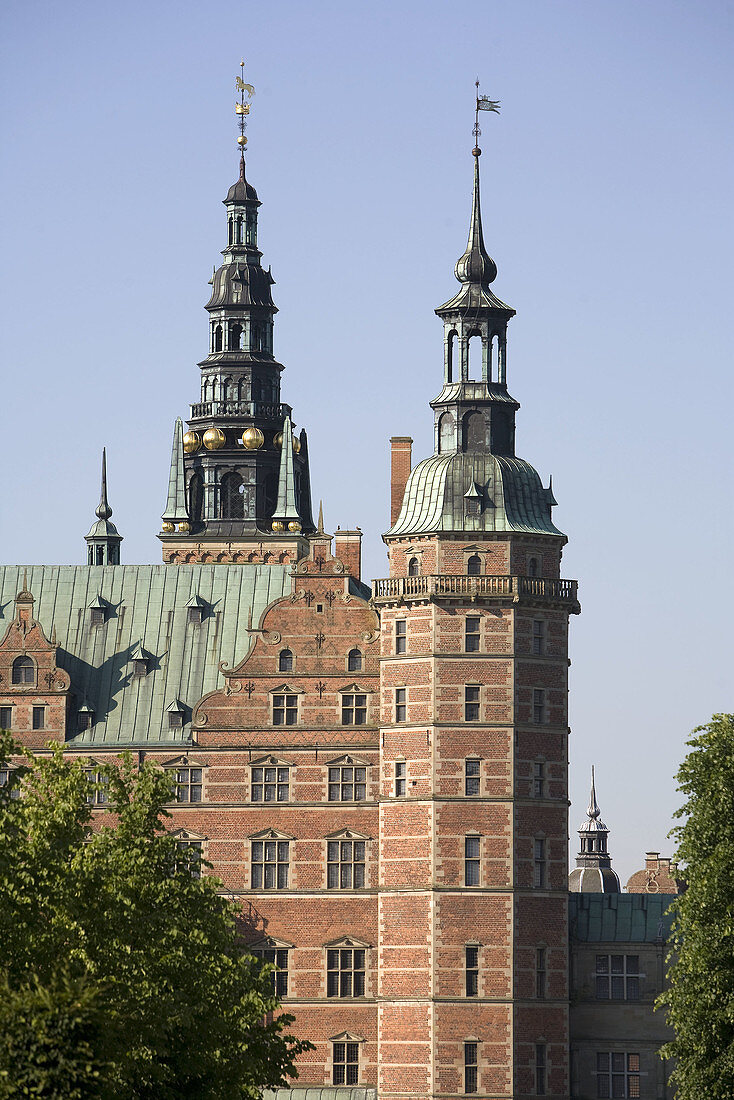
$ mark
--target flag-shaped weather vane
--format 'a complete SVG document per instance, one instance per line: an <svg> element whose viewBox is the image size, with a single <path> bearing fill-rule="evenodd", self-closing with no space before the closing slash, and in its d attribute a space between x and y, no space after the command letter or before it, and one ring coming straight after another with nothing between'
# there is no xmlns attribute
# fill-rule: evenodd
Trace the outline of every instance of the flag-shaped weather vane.
<svg viewBox="0 0 734 1100"><path fill-rule="evenodd" d="M479 96L479 80L475 80L476 94L475 123L473 131L475 139L475 156L480 152L478 142L481 132L479 125L479 110L490 111L500 114L500 101L495 101L486 96Z"/></svg>
<svg viewBox="0 0 734 1100"><path fill-rule="evenodd" d="M236 78L236 87L240 94L240 100L235 104L235 109L239 124L240 134L237 141L243 154L248 141L245 135L246 124L246 119L250 112L250 103L255 91L254 86L244 81L244 60L242 60L240 65L241 69L241 75Z"/></svg>

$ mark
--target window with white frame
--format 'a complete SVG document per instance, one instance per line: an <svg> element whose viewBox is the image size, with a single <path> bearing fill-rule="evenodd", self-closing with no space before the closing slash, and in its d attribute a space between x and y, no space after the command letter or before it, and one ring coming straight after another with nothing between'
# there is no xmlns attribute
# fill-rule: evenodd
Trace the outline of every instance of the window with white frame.
<svg viewBox="0 0 734 1100"><path fill-rule="evenodd" d="M327 997L361 997L365 995L366 972L366 950L362 947L335 947L327 949Z"/></svg>
<svg viewBox="0 0 734 1100"><path fill-rule="evenodd" d="M640 1057L636 1052L596 1052L597 1097L603 1100L610 1098L637 1098L641 1097L640 1086Z"/></svg>
<svg viewBox="0 0 734 1100"><path fill-rule="evenodd" d="M366 843L364 839L339 839L327 840L327 888L332 889L348 889L361 888L365 886L365 863Z"/></svg>
<svg viewBox="0 0 734 1100"><path fill-rule="evenodd" d="M180 803L198 803L202 801L203 785L203 767L187 763L175 766L175 800Z"/></svg>
<svg viewBox="0 0 734 1100"><path fill-rule="evenodd" d="M328 767L328 801L363 801L366 796L366 766L355 763L351 758L345 758L345 762L334 763Z"/></svg>
<svg viewBox="0 0 734 1100"><path fill-rule="evenodd" d="M639 955L630 955L614 954L614 955L596 955L596 999L603 1000L639 1000L640 994L640 978Z"/></svg>

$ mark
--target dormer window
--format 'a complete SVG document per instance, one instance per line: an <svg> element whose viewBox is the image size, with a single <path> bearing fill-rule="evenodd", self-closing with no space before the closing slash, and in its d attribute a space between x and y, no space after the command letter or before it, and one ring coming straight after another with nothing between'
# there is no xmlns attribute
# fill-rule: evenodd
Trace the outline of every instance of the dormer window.
<svg viewBox="0 0 734 1100"><path fill-rule="evenodd" d="M137 645L130 656L131 673L132 679L142 679L147 675L148 669L148 656L141 646Z"/></svg>
<svg viewBox="0 0 734 1100"><path fill-rule="evenodd" d="M82 732L91 729L94 724L95 718L94 712L88 704L84 703L79 709L77 716L77 731Z"/></svg>
<svg viewBox="0 0 734 1100"><path fill-rule="evenodd" d="M187 603L187 623L190 625L201 625L204 615L205 606L203 601L195 594Z"/></svg>
<svg viewBox="0 0 734 1100"><path fill-rule="evenodd" d="M107 604L98 596L89 606L89 618L90 626L97 627L105 624L107 614Z"/></svg>
<svg viewBox="0 0 734 1100"><path fill-rule="evenodd" d="M185 717L185 708L182 702L177 699L172 702L167 708L168 722L168 730L174 730L182 729Z"/></svg>

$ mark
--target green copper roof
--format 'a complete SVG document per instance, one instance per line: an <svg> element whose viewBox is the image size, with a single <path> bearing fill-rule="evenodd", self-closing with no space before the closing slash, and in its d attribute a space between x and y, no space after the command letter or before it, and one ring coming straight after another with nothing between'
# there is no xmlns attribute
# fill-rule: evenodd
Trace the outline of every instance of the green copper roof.
<svg viewBox="0 0 734 1100"><path fill-rule="evenodd" d="M669 938L672 921L672 916L667 912L676 895L654 894L569 894L569 929L572 940L579 942L596 943L655 943Z"/></svg>
<svg viewBox="0 0 734 1100"><path fill-rule="evenodd" d="M183 423L181 418L177 418L175 423L172 448L167 505L161 520L169 522L185 522L188 518L186 499L184 465L183 436Z"/></svg>
<svg viewBox="0 0 734 1100"><path fill-rule="evenodd" d="M280 463L279 476L278 496L273 518L285 521L298 519L298 511L296 505L293 447L292 441L293 435L291 418L287 416L284 423L282 433L281 459Z"/></svg>
<svg viewBox="0 0 734 1100"><path fill-rule="evenodd" d="M58 664L69 673L77 706L86 703L96 715L93 727L71 738L70 744L119 747L131 744L189 744L191 708L206 693L225 683L218 667L221 660L233 666L248 654L252 638L247 629L250 610L255 627L267 605L290 591L290 566L242 564L191 564L175 566L161 565L27 567L28 587L35 598L34 615L49 638L55 626L58 646ZM15 597L23 585L24 567L0 565L0 638L15 615ZM184 705L184 729L169 730L167 709L179 699ZM136 678L131 660L140 646L148 656L148 672ZM204 605L201 625L188 623L190 600L197 595ZM89 607L101 598L107 614L103 625L91 626Z"/></svg>
<svg viewBox="0 0 734 1100"><path fill-rule="evenodd" d="M544 488L535 469L522 459L473 452L436 455L422 461L411 471L398 519L388 534L392 536L442 532L461 532L472 533L512 531L561 535L551 520L551 506L554 502L550 488ZM466 497L474 482L482 492L482 506L479 515L468 515Z"/></svg>

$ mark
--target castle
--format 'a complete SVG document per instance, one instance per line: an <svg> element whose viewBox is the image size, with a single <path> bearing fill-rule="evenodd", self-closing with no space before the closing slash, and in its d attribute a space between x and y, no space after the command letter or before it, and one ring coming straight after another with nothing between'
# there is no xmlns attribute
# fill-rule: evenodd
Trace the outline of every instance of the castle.
<svg viewBox="0 0 734 1100"><path fill-rule="evenodd" d="M621 895L614 879L594 794L570 896L568 876L568 626L579 607L576 582L560 574L565 535L553 524L553 489L515 450L515 418L520 406L508 390L507 327L515 312L491 290L498 271L484 244L480 204L480 148L473 152L473 197L467 246L454 268L459 289L435 311L443 323L443 371L436 376L434 454L413 464L409 437L392 438L388 576L366 584L361 575L361 531L327 533L312 507L307 438L281 394L282 365L275 359L273 279L258 246L258 194L246 176L243 125L238 178L225 196L226 242L208 301L208 353L199 365L201 390L186 425L176 421L161 532L163 564L121 565L121 536L112 522L104 458L101 497L82 566L0 567L0 723L35 751L54 739L86 761L89 776L125 748L172 771L177 786L171 826L181 845L202 853L241 909L250 947L276 966L274 985L315 1050L303 1057L296 1091L333 1098L524 1097L669 1096L665 1070L654 1054L666 1033L650 1009L663 980L666 895ZM95 813L106 813L104 788L94 787Z"/></svg>

